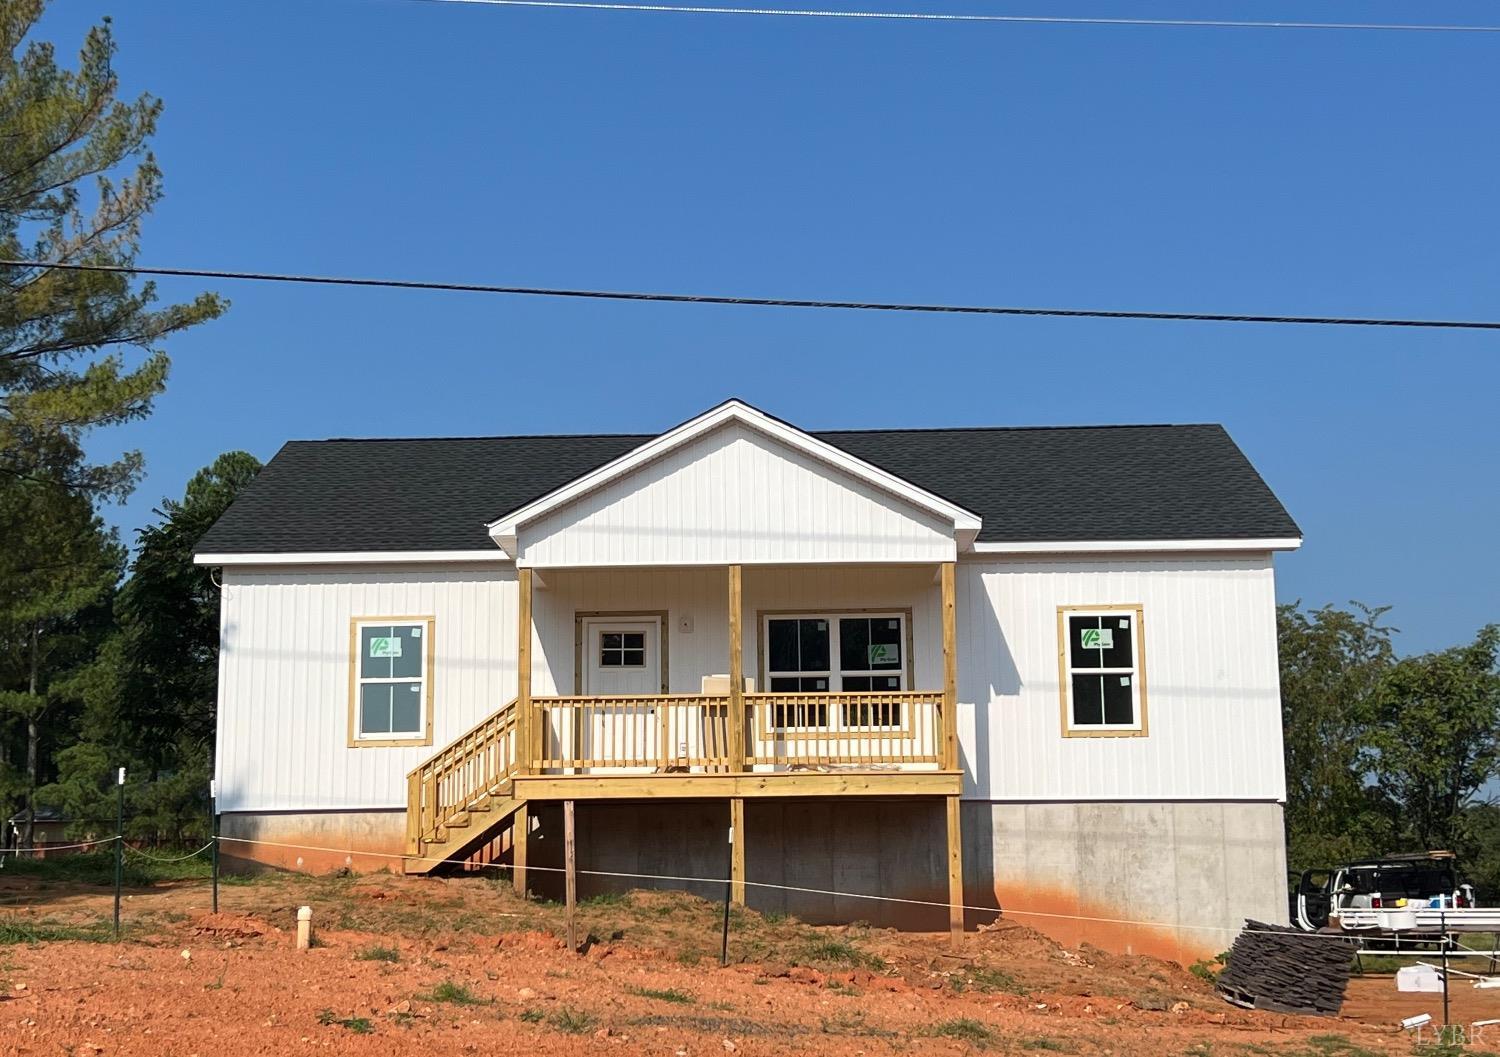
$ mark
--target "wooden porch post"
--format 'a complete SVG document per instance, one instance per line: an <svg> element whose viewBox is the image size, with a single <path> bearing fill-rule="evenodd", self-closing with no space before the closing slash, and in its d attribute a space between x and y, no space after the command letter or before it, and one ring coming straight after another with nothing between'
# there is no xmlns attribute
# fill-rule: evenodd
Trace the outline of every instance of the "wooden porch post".
<svg viewBox="0 0 1500 1057"><path fill-rule="evenodd" d="M746 750L742 633L742 567L736 563L728 567L729 687L728 731L729 751L729 772L738 774L744 771Z"/></svg>
<svg viewBox="0 0 1500 1057"><path fill-rule="evenodd" d="M534 718L532 714L532 640L533 569L521 567L518 571L518 628L516 732L515 761L517 774L528 774L531 768L532 756L532 739L531 732Z"/></svg>
<svg viewBox="0 0 1500 1057"><path fill-rule="evenodd" d="M944 562L941 567L942 625L944 673L942 722L943 768L957 771L961 765L957 736L956 705L957 656L956 651L956 562ZM962 851L960 811L961 800L960 796L948 796L946 800L946 833L947 843L950 932L955 947L961 945L964 929Z"/></svg>
<svg viewBox="0 0 1500 1057"><path fill-rule="evenodd" d="M517 693L515 735L515 769L517 774L528 774L531 768L534 718L532 714L532 633L533 569L521 567L518 571L518 622ZM512 830L513 880L516 893L524 899L527 892L527 861L529 830L529 809L524 803L516 810Z"/></svg>
<svg viewBox="0 0 1500 1057"><path fill-rule="evenodd" d="M961 797L949 795L946 799L946 818L947 824L949 911L951 940L955 948L961 946L964 932L963 885L960 811Z"/></svg>
<svg viewBox="0 0 1500 1057"><path fill-rule="evenodd" d="M564 802L565 880L566 934L566 944L570 954L578 950L576 928L576 903L577 899L576 880L575 819L575 802L570 798Z"/></svg>
<svg viewBox="0 0 1500 1057"><path fill-rule="evenodd" d="M942 767L948 770L957 770L959 766L956 714L956 679L957 675L956 636L955 562L944 562L941 568L942 635L944 674L942 709Z"/></svg>
<svg viewBox="0 0 1500 1057"><path fill-rule="evenodd" d="M731 900L735 905L744 906L746 899L746 887L745 883L746 863L745 800L741 797L735 797L730 799L731 841Z"/></svg>
<svg viewBox="0 0 1500 1057"><path fill-rule="evenodd" d="M527 886L526 882L529 832L529 809L527 804L523 803L514 812L512 824L512 865L513 881L515 893L523 899L527 897Z"/></svg>

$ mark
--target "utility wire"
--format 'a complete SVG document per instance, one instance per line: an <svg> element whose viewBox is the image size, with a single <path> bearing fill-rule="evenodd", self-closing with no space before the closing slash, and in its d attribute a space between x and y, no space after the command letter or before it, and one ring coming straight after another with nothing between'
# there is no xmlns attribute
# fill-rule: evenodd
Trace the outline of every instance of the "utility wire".
<svg viewBox="0 0 1500 1057"><path fill-rule="evenodd" d="M1500 321L1366 317L1284 315L940 304L799 299L517 286L374 278L56 262L0 258L0 267L37 268L160 276L414 290L422 290L622 301L977 315L1115 319L1482 330L1500 331ZM0 353L0 361L27 359L44 353L24 351Z"/></svg>
<svg viewBox="0 0 1500 1057"><path fill-rule="evenodd" d="M417 0L421 2L503 7L630 12L873 20L1107 26L1380 31L1454 33L1500 33L1500 25L1394 23L1372 23L1156 18L1037 16L981 14L863 11L780 8L726 7L698 5L610 2L604 0Z"/></svg>

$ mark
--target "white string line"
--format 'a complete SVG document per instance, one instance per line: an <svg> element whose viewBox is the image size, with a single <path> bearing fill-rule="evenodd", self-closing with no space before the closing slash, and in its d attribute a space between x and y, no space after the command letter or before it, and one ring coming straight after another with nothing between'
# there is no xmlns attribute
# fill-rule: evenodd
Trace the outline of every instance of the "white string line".
<svg viewBox="0 0 1500 1057"><path fill-rule="evenodd" d="M1274 930L1256 930L1207 925L1195 925L1145 920L1021 910L990 906L956 904L958 909L1002 916L1027 916L1105 924L1128 925L1172 930L1183 929L1240 934L1292 935L1299 938L1324 939L1352 942L1356 937L1326 933L1286 933ZM289 843L221 835L216 840L300 850L438 864L459 862L450 858L411 855ZM842 898L861 899L947 909L955 905L944 902L751 881L743 881L744 886ZM683 883L729 885L731 879L579 869L574 872L582 875L641 880L675 881ZM163 858L152 856L126 845L126 849L144 858L165 863L184 861L201 853L214 845L213 840L189 855L174 858ZM39 850L57 850L109 843L121 838L111 837L106 839ZM565 873L565 868L528 864L526 871Z"/></svg>
<svg viewBox="0 0 1500 1057"><path fill-rule="evenodd" d="M814 9L727 7L696 5L608 2L604 0L418 0L422 2L507 7L603 11L840 19L1061 25L1337 30L1462 33L1500 33L1500 25L1359 23L1151 18L1039 16L946 13L855 11Z"/></svg>
<svg viewBox="0 0 1500 1057"><path fill-rule="evenodd" d="M1130 925L1172 930L1186 929L1237 934L1251 931L1264 934L1272 930L1251 930L1209 925L1190 925L1166 922L1007 909L993 906L958 904L958 909L1002 916L1032 916L1106 924ZM220 836L221 841L339 854L428 863L459 863L453 859L286 843L266 840ZM836 897L890 902L948 909L951 903L759 882L745 880L745 886ZM628 879L670 881L699 884L730 885L730 879L579 869L577 874ZM526 871L565 873L565 868L528 864ZM1306 938L1335 939L1349 943L1350 937L1329 934L1303 933ZM1273 932L1278 935L1299 935L1289 933Z"/></svg>
<svg viewBox="0 0 1500 1057"><path fill-rule="evenodd" d="M42 854L50 852L83 848L97 845L108 844L120 839L116 836L111 836L106 838L86 841L79 843L59 845L48 845L30 848L12 848L0 850L0 861L9 856L23 854Z"/></svg>
<svg viewBox="0 0 1500 1057"><path fill-rule="evenodd" d="M154 856L125 844L125 850L139 857L158 863L175 863L194 858L215 845L215 840L211 839L207 844L186 855L169 858Z"/></svg>

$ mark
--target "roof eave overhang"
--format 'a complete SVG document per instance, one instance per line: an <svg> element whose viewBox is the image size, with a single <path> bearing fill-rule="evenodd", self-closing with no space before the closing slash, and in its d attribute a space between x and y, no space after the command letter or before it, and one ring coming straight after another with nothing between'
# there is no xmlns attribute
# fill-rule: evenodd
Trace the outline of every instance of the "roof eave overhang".
<svg viewBox="0 0 1500 1057"><path fill-rule="evenodd" d="M489 548L481 550L354 551L292 552L207 552L195 554L193 560L194 565L219 567L245 565L370 564L407 564L411 563L470 562L508 563L512 559L500 549Z"/></svg>
<svg viewBox="0 0 1500 1057"><path fill-rule="evenodd" d="M1296 551L1303 543L1302 537L1269 537L1265 538L1063 541L1044 540L1030 541L991 541L974 543L971 551L975 555L1075 554L1080 553L1180 553L1184 552L1261 553L1280 551Z"/></svg>
<svg viewBox="0 0 1500 1057"><path fill-rule="evenodd" d="M848 453L739 400L730 400L664 433L559 488L488 524L489 537L510 557L516 558L520 527L654 461L670 451L730 422L740 423L929 512L952 525L958 552L963 552L972 547L983 522L978 515L877 466Z"/></svg>

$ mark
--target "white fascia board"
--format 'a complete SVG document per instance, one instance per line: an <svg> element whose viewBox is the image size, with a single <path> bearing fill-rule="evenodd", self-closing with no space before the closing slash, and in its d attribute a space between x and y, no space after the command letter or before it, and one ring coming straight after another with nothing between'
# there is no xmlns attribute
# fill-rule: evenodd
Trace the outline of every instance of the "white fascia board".
<svg viewBox="0 0 1500 1057"><path fill-rule="evenodd" d="M379 552L320 552L196 554L193 564L203 566L320 564L427 563L456 562L482 562L509 563L511 558L499 549L470 550Z"/></svg>
<svg viewBox="0 0 1500 1057"><path fill-rule="evenodd" d="M1194 552L1248 552L1291 551L1300 548L1303 540L1299 537L1286 538L1096 541L1048 541L974 542L971 553L978 555L992 555L1056 553Z"/></svg>
<svg viewBox="0 0 1500 1057"><path fill-rule="evenodd" d="M739 400L730 400L660 435L566 485L488 524L490 535L504 551L513 555L519 526L572 501L694 439L732 421L740 423L951 522L961 549L976 537L982 523L979 516L878 467L783 422Z"/></svg>

